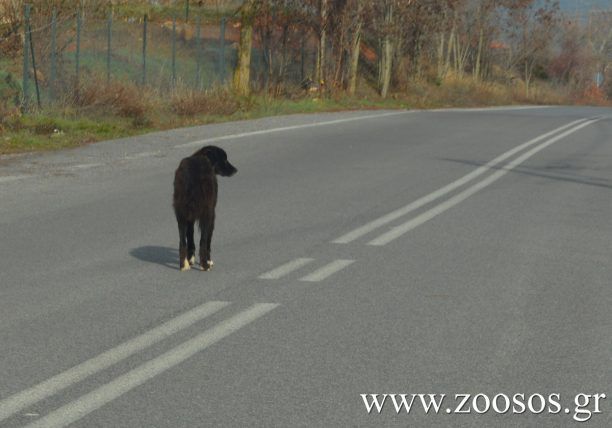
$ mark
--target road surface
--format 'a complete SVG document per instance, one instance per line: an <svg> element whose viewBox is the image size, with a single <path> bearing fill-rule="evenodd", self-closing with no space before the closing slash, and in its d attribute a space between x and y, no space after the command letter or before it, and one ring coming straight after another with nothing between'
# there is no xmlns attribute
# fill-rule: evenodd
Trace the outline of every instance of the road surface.
<svg viewBox="0 0 612 428"><path fill-rule="evenodd" d="M537 426L546 427L574 426L586 418L594 428L612 425L612 109L560 107L513 107L490 109L422 111L370 111L280 117L170 131L49 154L0 159L0 426L151 427ZM212 251L214 270L178 272L178 233L171 206L173 173L179 161L206 143L222 146L239 171L235 177L219 179L220 192ZM429 395L444 402L426 412Z"/></svg>

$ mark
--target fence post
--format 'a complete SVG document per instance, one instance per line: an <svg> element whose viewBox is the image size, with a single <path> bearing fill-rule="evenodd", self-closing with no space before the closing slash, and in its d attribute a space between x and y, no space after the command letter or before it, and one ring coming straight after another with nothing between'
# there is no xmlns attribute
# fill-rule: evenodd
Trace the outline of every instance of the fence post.
<svg viewBox="0 0 612 428"><path fill-rule="evenodd" d="M49 82L50 97L52 100L56 98L56 92L57 64L56 49L57 51L57 12L54 7L52 15L51 35L50 70L50 84Z"/></svg>
<svg viewBox="0 0 612 428"><path fill-rule="evenodd" d="M106 60L107 64L107 84L110 84L111 70L111 56L112 34L112 11L109 11L108 15L107 30L107 56Z"/></svg>
<svg viewBox="0 0 612 428"><path fill-rule="evenodd" d="M30 10L31 6L28 4L24 4L24 34L23 57L23 69L22 100L21 109L23 113L27 112L29 108L29 96L28 83L29 77L29 49L30 45L29 40L29 34Z"/></svg>
<svg viewBox="0 0 612 428"><path fill-rule="evenodd" d="M80 42L81 36L82 18L81 13L82 13L81 9L77 9L77 21L76 44L76 50L75 54L76 56L75 60L76 64L75 75L75 87L77 98L79 93L80 73Z"/></svg>
<svg viewBox="0 0 612 428"><path fill-rule="evenodd" d="M31 57L32 61L33 73L35 84L37 103L39 109L41 108L41 104L39 84L38 80L34 49L33 42L31 25L32 24L28 23L28 28L30 45Z"/></svg>
<svg viewBox="0 0 612 428"><path fill-rule="evenodd" d="M221 20L220 34L219 63L219 72L221 83L224 83L225 79L225 39L226 23L226 19L224 16Z"/></svg>
<svg viewBox="0 0 612 428"><path fill-rule="evenodd" d="M142 66L142 76L141 85L144 87L146 83L146 61L147 39L147 26L148 18L147 14L144 15L143 32L143 46L142 57L143 61Z"/></svg>
<svg viewBox="0 0 612 428"><path fill-rule="evenodd" d="M201 17L199 14L197 18L196 39L196 78L195 82L196 86L196 90L201 88L201 61L202 53L201 30Z"/></svg>
<svg viewBox="0 0 612 428"><path fill-rule="evenodd" d="M176 85L176 11L173 15L172 39L172 64L171 66L172 70L172 74L171 85L173 89Z"/></svg>
<svg viewBox="0 0 612 428"><path fill-rule="evenodd" d="M302 36L301 45L301 76L300 78L302 83L304 81L305 77L305 38L306 37Z"/></svg>

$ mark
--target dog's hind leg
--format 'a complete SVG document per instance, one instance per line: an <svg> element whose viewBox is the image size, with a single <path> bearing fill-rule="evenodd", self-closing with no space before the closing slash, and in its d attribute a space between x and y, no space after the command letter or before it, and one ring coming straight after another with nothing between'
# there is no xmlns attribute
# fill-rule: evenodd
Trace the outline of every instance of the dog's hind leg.
<svg viewBox="0 0 612 428"><path fill-rule="evenodd" d="M179 267L181 271L187 270L191 269L187 258L187 233L188 223L184 221L178 220L179 236Z"/></svg>
<svg viewBox="0 0 612 428"><path fill-rule="evenodd" d="M187 259L190 265L193 265L195 262L195 253L194 230L194 222L188 222L186 231L187 235Z"/></svg>
<svg viewBox="0 0 612 428"><path fill-rule="evenodd" d="M202 271L207 271L211 269L213 265L211 258L210 249L210 244L214 227L214 214L208 215L200 219L201 236L200 243L200 263Z"/></svg>
<svg viewBox="0 0 612 428"><path fill-rule="evenodd" d="M207 236L207 240L206 245L208 257L207 262L208 260L208 266L210 270L214 264L211 258L211 243L214 229L215 219L215 215L213 211L212 215L212 218L210 222L210 225L209 230Z"/></svg>

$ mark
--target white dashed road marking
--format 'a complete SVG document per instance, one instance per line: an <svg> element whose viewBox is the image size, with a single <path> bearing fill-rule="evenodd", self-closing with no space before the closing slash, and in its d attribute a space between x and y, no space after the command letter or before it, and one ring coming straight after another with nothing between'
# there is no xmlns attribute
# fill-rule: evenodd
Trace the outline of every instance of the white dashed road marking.
<svg viewBox="0 0 612 428"><path fill-rule="evenodd" d="M259 276L260 279L278 279L296 270L301 268L314 261L314 259L310 258L298 258L282 265L278 267Z"/></svg>
<svg viewBox="0 0 612 428"><path fill-rule="evenodd" d="M337 272L354 263L354 260L341 260L336 260L330 263L315 271L310 274L300 278L300 281L313 282L318 282L323 280L327 278Z"/></svg>

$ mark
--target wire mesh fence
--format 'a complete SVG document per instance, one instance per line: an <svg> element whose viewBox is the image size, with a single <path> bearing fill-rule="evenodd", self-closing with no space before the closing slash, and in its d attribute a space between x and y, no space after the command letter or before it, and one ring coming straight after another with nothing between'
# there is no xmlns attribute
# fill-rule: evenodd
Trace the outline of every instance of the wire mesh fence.
<svg viewBox="0 0 612 428"><path fill-rule="evenodd" d="M230 84L237 61L237 51L240 35L239 22L222 17L215 21L193 14L175 14L165 19L150 20L146 15L117 18L110 12L105 16L90 16L79 10L60 16L54 11L50 16L38 16L35 9L25 6L23 13L23 27L20 44L23 67L15 72L21 85L20 105L23 111L28 111L37 106L49 106L55 103L78 102L83 88L120 82L154 90L163 95L177 89L203 91ZM251 57L251 84L255 89L268 90L271 85L299 85L316 65L316 51L312 37L296 28L285 32L258 31L255 35Z"/></svg>
<svg viewBox="0 0 612 428"><path fill-rule="evenodd" d="M77 12L72 18L59 21L55 15L51 17L50 25L32 32L27 13L25 19L27 29L24 33L22 81L24 104L31 105L37 89L41 95L41 102L46 103L79 96L79 88L85 85L118 81L156 88L161 91L169 90L179 85L196 89L205 89L217 84L223 84L230 73L235 52L221 36L223 23L202 25L199 18L193 23L176 19L160 23L150 23L146 16L115 21L110 13L106 20L88 18Z"/></svg>

